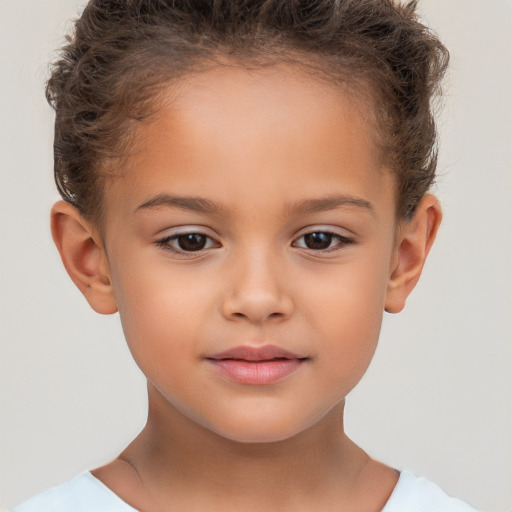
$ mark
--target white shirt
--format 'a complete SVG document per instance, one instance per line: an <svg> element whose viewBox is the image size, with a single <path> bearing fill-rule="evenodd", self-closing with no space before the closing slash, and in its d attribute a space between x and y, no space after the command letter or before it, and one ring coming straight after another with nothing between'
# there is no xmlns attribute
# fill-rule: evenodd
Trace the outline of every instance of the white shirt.
<svg viewBox="0 0 512 512"><path fill-rule="evenodd" d="M15 508L10 512L136 512L138 511L126 503L89 472L84 472L68 482L48 490L36 496ZM476 512L476 510L461 500L448 496L440 487L424 478L419 478L407 471L401 471L398 481L387 503L381 512Z"/></svg>

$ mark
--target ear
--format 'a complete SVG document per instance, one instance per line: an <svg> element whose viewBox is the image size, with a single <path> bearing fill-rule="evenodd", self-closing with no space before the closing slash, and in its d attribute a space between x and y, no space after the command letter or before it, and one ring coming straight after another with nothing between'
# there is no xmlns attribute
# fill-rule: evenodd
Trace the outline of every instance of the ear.
<svg viewBox="0 0 512 512"><path fill-rule="evenodd" d="M112 286L106 253L100 236L90 223L84 219L75 207L65 201L59 201L53 207L51 213L51 227L53 239L60 254L63 263L70 277L83 294L93 309L97 312L103 314L111 314L117 312L117 307Z"/></svg>
<svg viewBox="0 0 512 512"><path fill-rule="evenodd" d="M385 310L391 313L398 313L404 308L406 300L418 281L428 254L435 239L442 217L442 212L439 202L433 195L427 194L421 199L414 216L410 221L404 221L399 228L397 235L396 247L387 288Z"/></svg>

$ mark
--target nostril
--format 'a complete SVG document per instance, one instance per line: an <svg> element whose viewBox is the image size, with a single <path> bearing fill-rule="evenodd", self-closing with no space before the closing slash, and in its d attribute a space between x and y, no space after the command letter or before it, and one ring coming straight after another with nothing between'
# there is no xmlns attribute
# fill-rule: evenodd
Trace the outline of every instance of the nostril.
<svg viewBox="0 0 512 512"><path fill-rule="evenodd" d="M278 312L274 312L267 315L262 315L261 321L262 320L267 319L277 318L277 319L285 317L284 313ZM251 315L248 315L241 312L233 312L232 314L232 318L243 319L247 319L251 317Z"/></svg>
<svg viewBox="0 0 512 512"><path fill-rule="evenodd" d="M247 321L258 324L265 321L274 321L279 322L290 316L293 310L293 303L289 297L280 295L276 293L258 292L251 289L242 293L243 290L236 293L233 292L223 299L220 307L221 313L224 317L233 321Z"/></svg>

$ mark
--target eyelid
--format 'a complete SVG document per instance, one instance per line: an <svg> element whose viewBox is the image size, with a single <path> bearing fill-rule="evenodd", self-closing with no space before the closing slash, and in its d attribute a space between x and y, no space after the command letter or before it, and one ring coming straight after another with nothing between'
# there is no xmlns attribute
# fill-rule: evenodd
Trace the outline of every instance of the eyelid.
<svg viewBox="0 0 512 512"><path fill-rule="evenodd" d="M181 226L166 230L154 243L163 249L178 255L182 255L188 257L200 256L210 249L222 247L216 236L209 234L211 230L205 226L195 225L190 225L186 226ZM315 253L326 253L338 251L350 245L354 245L357 241L354 234L350 232L344 235L348 230L338 227L317 225L304 228L292 241L292 246L297 248ZM307 235L314 233L322 233L327 234L338 240L338 243L331 247L324 249L315 249L296 245L297 241ZM191 234L197 234L205 237L210 241L210 245L201 249L194 251L187 251L174 246L169 242L179 239L179 237L188 235Z"/></svg>
<svg viewBox="0 0 512 512"><path fill-rule="evenodd" d="M203 235L211 238L215 238L216 236L211 229L203 225L199 225L192 224L186 225L175 226L160 230L160 232L155 236L161 239L164 238L168 238L172 236L177 236L191 234L195 233Z"/></svg>
<svg viewBox="0 0 512 512"><path fill-rule="evenodd" d="M348 239L356 239L356 234L346 228L327 225L312 225L304 228L299 231L295 239L297 239L308 234L315 233L326 233Z"/></svg>
<svg viewBox="0 0 512 512"><path fill-rule="evenodd" d="M292 242L292 246L316 253L325 253L332 252L343 249L343 248L356 243L355 235L351 233L347 234L342 233L334 227L320 226L311 226L306 228L297 236L296 236ZM338 240L338 242L335 246L324 249L311 249L311 248L294 245L300 239L312 233L322 233L327 234ZM341 231L347 231L346 229Z"/></svg>
<svg viewBox="0 0 512 512"><path fill-rule="evenodd" d="M200 256L206 251L213 248L222 246L216 239L215 237L207 233L208 229L203 226L193 226L183 226L175 228L172 230L167 230L164 235L159 236L155 242L156 245L172 253L180 255L185 255L188 257ZM196 251L186 251L172 246L169 242L176 240L182 236L190 235L191 234L198 234L214 242L213 246L203 248Z"/></svg>

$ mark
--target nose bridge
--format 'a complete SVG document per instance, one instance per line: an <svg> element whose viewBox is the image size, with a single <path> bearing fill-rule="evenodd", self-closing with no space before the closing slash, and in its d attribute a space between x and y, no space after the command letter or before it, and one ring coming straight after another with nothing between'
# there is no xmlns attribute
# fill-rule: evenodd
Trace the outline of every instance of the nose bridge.
<svg viewBox="0 0 512 512"><path fill-rule="evenodd" d="M224 315L230 319L243 319L255 323L260 323L272 318L277 319L287 318L293 310L293 302L288 290L283 265L283 255L272 248L270 244L258 243L252 243L240 248L234 252L229 262L230 266L228 288L224 298L222 307Z"/></svg>

